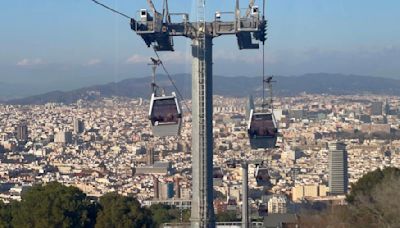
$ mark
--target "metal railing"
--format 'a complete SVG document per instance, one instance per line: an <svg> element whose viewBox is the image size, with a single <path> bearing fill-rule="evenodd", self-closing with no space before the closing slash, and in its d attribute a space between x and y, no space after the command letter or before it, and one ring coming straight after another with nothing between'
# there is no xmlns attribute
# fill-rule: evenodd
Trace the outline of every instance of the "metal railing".
<svg viewBox="0 0 400 228"><path fill-rule="evenodd" d="M242 226L242 222L217 222L216 225L217 228L219 227L222 228L241 228ZM165 223L161 225L161 228L190 228L192 224L188 223ZM250 224L250 228L262 228L263 226L263 222L253 222Z"/></svg>

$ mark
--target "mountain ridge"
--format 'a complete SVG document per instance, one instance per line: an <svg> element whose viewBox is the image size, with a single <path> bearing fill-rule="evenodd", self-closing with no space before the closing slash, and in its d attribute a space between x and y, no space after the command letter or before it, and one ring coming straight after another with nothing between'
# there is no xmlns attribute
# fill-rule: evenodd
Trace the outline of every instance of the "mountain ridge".
<svg viewBox="0 0 400 228"><path fill-rule="evenodd" d="M358 94L367 93L376 94L395 95L400 96L400 80L388 78L384 78L367 76L319 73L315 73L296 76L277 76L273 78L278 82L274 86L274 93L279 96L294 96L304 92L314 94L330 94L335 95ZM151 77L143 77L139 78L132 78L110 83L95 85L69 91L61 91L57 90L33 96L6 101L7 104L18 104L22 105L35 104L43 104L51 102L68 104L75 102L79 99L94 99L98 97L107 97L118 96L131 98L136 97L148 98L151 93L150 87ZM244 97L252 94L256 96L261 94L262 88L261 78L257 77L235 76L236 77L222 76L213 76L213 86L214 94L219 95L238 97ZM189 74L177 74L171 76L184 97L189 98L191 94L191 78ZM157 82L160 86L165 88L168 93L174 90L171 84L165 76L161 75L156 78L163 78Z"/></svg>

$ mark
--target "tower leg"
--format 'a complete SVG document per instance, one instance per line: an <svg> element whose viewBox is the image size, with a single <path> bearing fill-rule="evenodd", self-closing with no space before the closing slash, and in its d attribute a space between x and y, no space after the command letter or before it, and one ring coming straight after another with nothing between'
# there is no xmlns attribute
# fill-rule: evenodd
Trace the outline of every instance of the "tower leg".
<svg viewBox="0 0 400 228"><path fill-rule="evenodd" d="M249 228L249 223L248 204L248 164L245 162L243 162L242 165L242 228Z"/></svg>
<svg viewBox="0 0 400 228"><path fill-rule="evenodd" d="M198 38L193 40L192 49L193 62L192 71L192 188L191 221L191 227L195 228L202 227L215 227L215 221L213 203L213 141L212 108L213 104L212 97L212 37L206 37L204 38Z"/></svg>

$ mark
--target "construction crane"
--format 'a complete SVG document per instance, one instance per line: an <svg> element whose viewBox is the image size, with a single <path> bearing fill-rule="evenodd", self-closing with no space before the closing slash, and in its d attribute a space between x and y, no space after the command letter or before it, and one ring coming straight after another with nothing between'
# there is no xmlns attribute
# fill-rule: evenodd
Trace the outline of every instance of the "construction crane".
<svg viewBox="0 0 400 228"><path fill-rule="evenodd" d="M242 17L239 0L236 0L234 11L228 13L236 16L233 21L222 20L223 13L216 11L214 21L206 22L206 0L196 0L197 13L195 22L190 22L188 13L169 13L168 0L164 0L162 14L156 10L151 0L147 0L150 9L140 9L138 19L130 18L130 26L144 41L148 47L153 47L155 51L174 51L173 37L179 36L188 38L192 40L192 165L192 182L191 227L215 227L215 219L213 205L213 142L212 107L213 103L212 90L213 83L212 78L212 55L213 51L212 44L213 39L225 35L236 35L239 49L259 49L259 42L265 43L266 38L266 31L267 23L264 16L260 12L259 7L255 5L254 0L250 1L249 6ZM175 22L171 20L171 15L181 15L183 20ZM100 4L95 0L91 0Z"/></svg>

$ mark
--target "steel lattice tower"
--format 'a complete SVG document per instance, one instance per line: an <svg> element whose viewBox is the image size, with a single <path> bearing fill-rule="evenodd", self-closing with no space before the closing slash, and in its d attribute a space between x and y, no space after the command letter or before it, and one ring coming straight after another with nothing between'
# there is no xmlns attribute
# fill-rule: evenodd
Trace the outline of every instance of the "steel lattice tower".
<svg viewBox="0 0 400 228"><path fill-rule="evenodd" d="M266 38L266 21L260 14L257 6L254 6L254 0L250 0L249 7L242 17L239 7L239 0L236 0L236 10L230 13L236 16L234 21L221 21L221 15L226 13L216 12L214 21L210 22L206 22L206 7L205 0L197 0L197 17L195 22L190 22L188 14L180 13L174 15L183 15L183 22L172 23L168 9L167 0L164 0L164 5L163 14L156 11L151 0L147 0L151 9L149 12L145 9L140 10L140 20L131 19L131 29L141 36L148 47L153 46L156 51L174 51L172 36L182 36L192 39L192 55L193 59L192 64L192 194L191 225L193 228L202 227L215 227L215 220L213 206L213 129L212 121L213 113L213 109L212 52L212 39L224 35L236 35L238 42L239 49L258 49L260 44L252 42L256 40L264 42Z"/></svg>

